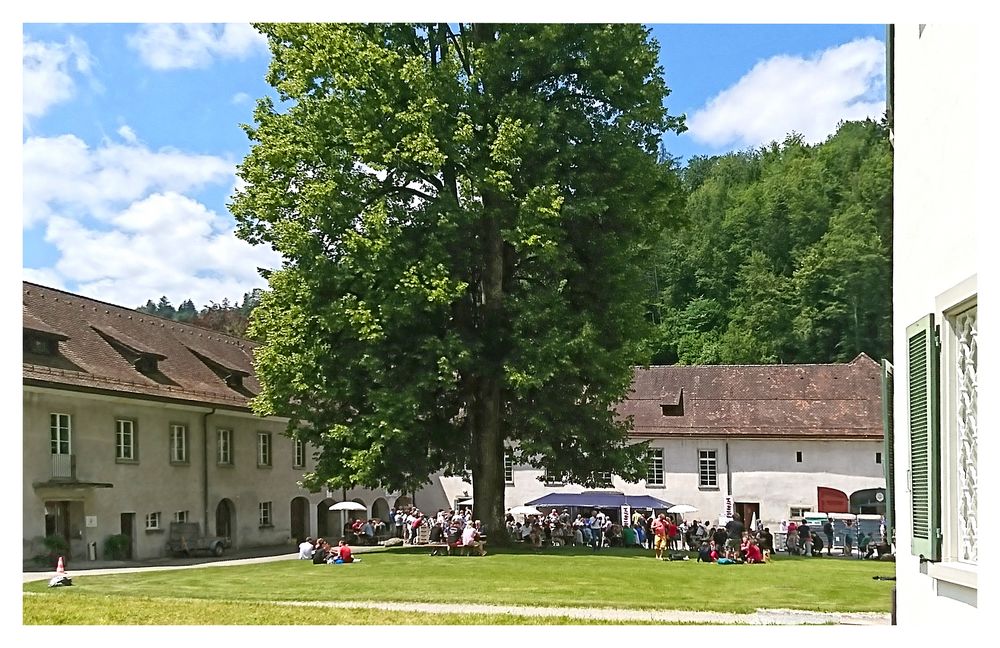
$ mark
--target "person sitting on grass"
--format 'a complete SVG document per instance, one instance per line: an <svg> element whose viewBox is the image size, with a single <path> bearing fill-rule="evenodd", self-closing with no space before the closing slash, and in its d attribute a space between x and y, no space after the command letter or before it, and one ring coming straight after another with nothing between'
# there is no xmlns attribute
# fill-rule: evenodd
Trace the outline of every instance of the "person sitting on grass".
<svg viewBox="0 0 1000 648"><path fill-rule="evenodd" d="M700 546L698 554L697 562L714 562L714 543L711 544L707 542L703 541Z"/></svg>
<svg viewBox="0 0 1000 648"><path fill-rule="evenodd" d="M751 539L748 543L745 553L745 562L748 564L759 564L764 562L764 556L759 546L756 541Z"/></svg>
<svg viewBox="0 0 1000 648"><path fill-rule="evenodd" d="M304 541L299 544L299 552L298 559L303 560L311 560L315 547L314 540L310 537L306 537Z"/></svg>
<svg viewBox="0 0 1000 648"><path fill-rule="evenodd" d="M339 540L338 546L332 555L333 559L330 564L343 564L355 562L360 562L360 559L356 559L353 557L351 548L343 538Z"/></svg>
<svg viewBox="0 0 1000 648"><path fill-rule="evenodd" d="M316 542L312 557L313 564L324 564L326 561L330 545L322 538L318 538Z"/></svg>

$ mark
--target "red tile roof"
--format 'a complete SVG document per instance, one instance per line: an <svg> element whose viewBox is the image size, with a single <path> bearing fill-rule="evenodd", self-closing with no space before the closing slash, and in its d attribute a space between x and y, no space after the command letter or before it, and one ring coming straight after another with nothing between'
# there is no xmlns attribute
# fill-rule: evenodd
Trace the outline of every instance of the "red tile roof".
<svg viewBox="0 0 1000 648"><path fill-rule="evenodd" d="M165 319L62 291L23 281L24 328L57 332L69 338L59 342L60 358L53 359L26 352L23 357L23 379L25 383L110 392L119 392L242 409L247 407L247 393L256 394L260 388L252 368L254 342L194 326ZM98 331L136 350L165 356L157 365L158 375L142 374L109 344ZM226 366L246 373L243 393L228 386L223 379L193 353L192 349Z"/></svg>
<svg viewBox="0 0 1000 648"><path fill-rule="evenodd" d="M677 366L657 366L636 369L632 392L628 400L616 408L619 416L633 416L635 435L642 438L671 437L695 437L855 439L882 439L880 368L874 360L862 353L848 364ZM664 416L664 405L673 405L667 411L676 411L681 403L684 415Z"/></svg>

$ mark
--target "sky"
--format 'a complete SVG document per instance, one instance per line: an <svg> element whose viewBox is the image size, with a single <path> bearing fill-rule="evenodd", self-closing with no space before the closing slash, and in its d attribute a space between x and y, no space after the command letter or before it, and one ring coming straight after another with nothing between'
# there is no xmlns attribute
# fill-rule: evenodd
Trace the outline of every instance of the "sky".
<svg viewBox="0 0 1000 648"><path fill-rule="evenodd" d="M234 220L225 207L236 185L235 167L250 148L240 124L251 122L254 100L273 92L264 79L270 57L264 39L246 23L31 23L22 25L22 279L132 308L165 295L175 306L190 298L199 308L224 298L238 302L247 291L267 285L256 269L278 266L280 258L269 248L251 246L234 236ZM665 101L671 115L686 115L687 132L664 137L668 152L684 161L695 155L711 155L780 141L790 132L800 133L808 142L820 142L834 132L839 121L882 117L885 109L885 27L881 24L792 25L650 24L671 93Z"/></svg>

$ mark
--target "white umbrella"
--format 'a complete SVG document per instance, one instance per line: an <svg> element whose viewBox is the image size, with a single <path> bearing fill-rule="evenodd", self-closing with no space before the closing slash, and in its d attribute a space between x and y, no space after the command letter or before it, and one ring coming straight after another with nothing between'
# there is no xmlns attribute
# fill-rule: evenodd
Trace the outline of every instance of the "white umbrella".
<svg viewBox="0 0 1000 648"><path fill-rule="evenodd" d="M337 503L329 507L329 510L336 510L345 511L349 510L360 511L366 511L367 509L366 505L351 501L346 501Z"/></svg>
<svg viewBox="0 0 1000 648"><path fill-rule="evenodd" d="M690 505L684 504L677 504L667 509L668 513L680 514L697 512L699 510L695 507Z"/></svg>
<svg viewBox="0 0 1000 648"><path fill-rule="evenodd" d="M513 514L536 515L542 515L541 511L536 508L532 506L523 505L512 508L510 511Z"/></svg>

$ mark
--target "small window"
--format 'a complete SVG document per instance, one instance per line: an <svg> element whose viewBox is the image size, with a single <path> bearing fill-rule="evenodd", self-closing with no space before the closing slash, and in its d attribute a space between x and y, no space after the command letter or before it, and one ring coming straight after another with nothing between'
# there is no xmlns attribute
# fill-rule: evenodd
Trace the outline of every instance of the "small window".
<svg viewBox="0 0 1000 648"><path fill-rule="evenodd" d="M717 450L698 450L699 476L699 488L708 489L718 489L718 481Z"/></svg>
<svg viewBox="0 0 1000 648"><path fill-rule="evenodd" d="M174 522L180 523L184 523L188 522L189 516L189 512L186 510L180 511L175 512L174 517Z"/></svg>
<svg viewBox="0 0 1000 648"><path fill-rule="evenodd" d="M514 481L514 464L512 454L508 451L504 451L504 477L506 485L513 485Z"/></svg>
<svg viewBox="0 0 1000 648"><path fill-rule="evenodd" d="M146 514L146 530L155 530L161 528L160 522L161 518L161 512L154 512Z"/></svg>
<svg viewBox="0 0 1000 648"><path fill-rule="evenodd" d="M648 450L647 459L647 466L646 485L652 487L662 487L665 485L664 476L664 453L663 448L652 448Z"/></svg>
<svg viewBox="0 0 1000 648"><path fill-rule="evenodd" d="M40 337L35 335L24 335L24 350L30 353L41 355L54 355L57 353L58 345L57 341L47 338Z"/></svg>
<svg viewBox="0 0 1000 648"><path fill-rule="evenodd" d="M790 507L790 518L800 518L804 517L807 513L811 512L811 507Z"/></svg>
<svg viewBox="0 0 1000 648"><path fill-rule="evenodd" d="M796 454L796 462L798 463L802 463L803 461L803 454L801 451L797 451Z"/></svg>
<svg viewBox="0 0 1000 648"><path fill-rule="evenodd" d="M609 471L601 471L596 474L596 480L599 486L608 487L612 486L612 473Z"/></svg>
<svg viewBox="0 0 1000 648"><path fill-rule="evenodd" d="M175 424L170 425L170 459L171 463L179 463L183 464L188 462L187 447L187 429L185 425Z"/></svg>
<svg viewBox="0 0 1000 648"><path fill-rule="evenodd" d="M875 463L878 464L882 464L882 452L876 452L875 455Z"/></svg>
<svg viewBox="0 0 1000 648"><path fill-rule="evenodd" d="M544 485L557 486L565 484L564 478L560 474L556 473L552 473L547 468L544 470L543 481Z"/></svg>
<svg viewBox="0 0 1000 648"><path fill-rule="evenodd" d="M217 463L221 465L232 465L233 461L232 454L232 431L228 429L217 429Z"/></svg>
<svg viewBox="0 0 1000 648"><path fill-rule="evenodd" d="M264 527L272 526L272 519L271 515L272 511L272 503L269 501L259 503L259 526Z"/></svg>
<svg viewBox="0 0 1000 648"><path fill-rule="evenodd" d="M257 436L257 463L258 467L265 467L271 465L271 433L259 432Z"/></svg>
<svg viewBox="0 0 1000 648"><path fill-rule="evenodd" d="M294 439L294 445L293 468L303 468L305 465L305 442L300 439Z"/></svg>
<svg viewBox="0 0 1000 648"><path fill-rule="evenodd" d="M134 421L126 419L118 419L116 422L116 460L129 462L136 460L136 452L135 425Z"/></svg>

